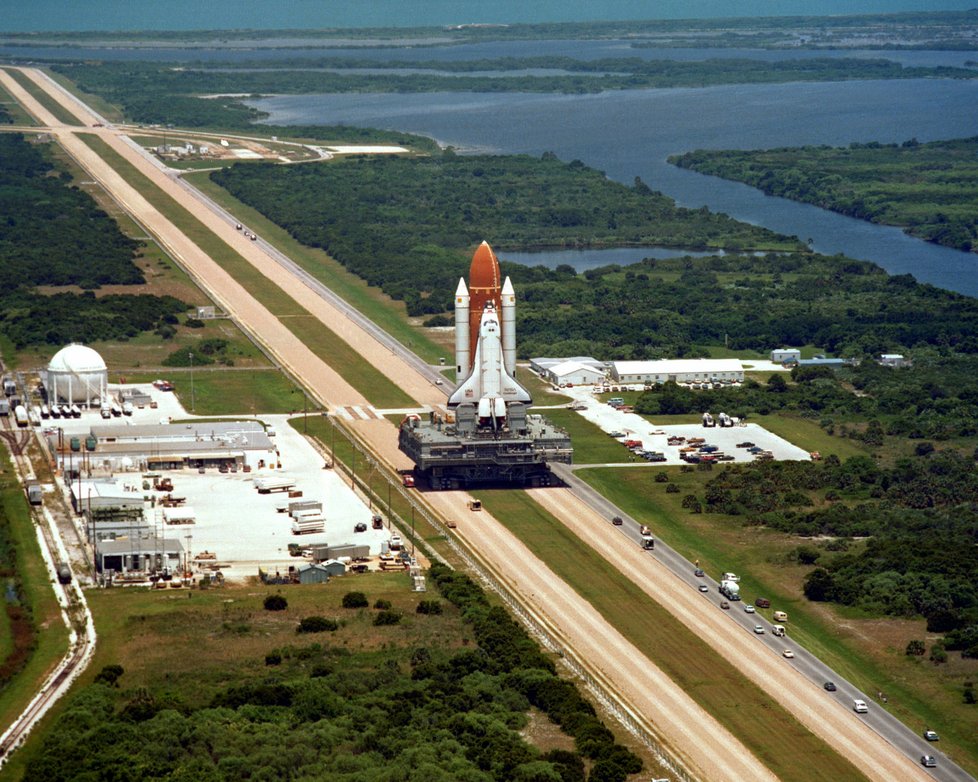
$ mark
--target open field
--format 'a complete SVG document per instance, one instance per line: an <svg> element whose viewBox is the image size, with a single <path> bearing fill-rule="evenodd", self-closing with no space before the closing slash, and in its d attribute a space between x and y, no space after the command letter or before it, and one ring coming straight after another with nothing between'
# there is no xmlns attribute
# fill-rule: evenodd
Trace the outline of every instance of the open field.
<svg viewBox="0 0 978 782"><path fill-rule="evenodd" d="M0 103L12 120L12 124L22 126L28 126L36 124L33 119L23 108L9 93L3 86L0 86ZM0 125L0 129L3 129L4 125Z"/></svg>
<svg viewBox="0 0 978 782"><path fill-rule="evenodd" d="M395 302L378 288L369 286L360 278L348 271L324 251L304 245L252 207L245 205L221 187L211 181L208 174L187 175L187 180L257 233L271 242L307 271L383 329L430 363L436 363L439 357L450 357L450 349L433 341L423 329L412 324L407 317L404 302Z"/></svg>
<svg viewBox="0 0 978 782"><path fill-rule="evenodd" d="M157 188L152 183L99 138L81 133L80 138L107 161L155 207L206 253L245 286L254 297L274 314L314 353L322 358L348 382L377 406L386 407L410 406L414 401L375 367L363 361L350 345L326 328L322 322L302 308L289 296L210 231L183 207Z"/></svg>
<svg viewBox="0 0 978 782"><path fill-rule="evenodd" d="M567 395L552 391L550 385L533 372L528 367L518 367L518 381L530 391L535 405L561 405L569 403L571 400ZM450 355L454 355L453 351Z"/></svg>
<svg viewBox="0 0 978 782"><path fill-rule="evenodd" d="M250 415L290 413L303 410L303 395L294 382L275 367L226 368L216 364L194 368L192 395L189 368L165 368L151 373L137 370L123 373L127 383L148 383L162 376L174 383L177 395L185 409L190 410L193 398L197 415Z"/></svg>
<svg viewBox="0 0 978 782"><path fill-rule="evenodd" d="M908 659L904 653L908 640L927 637L924 620L897 620L869 617L859 611L808 602L802 595L802 581L809 568L797 564L789 555L800 544L810 540L744 524L739 518L712 514L692 514L681 507L682 498L689 493L702 494L702 485L712 477L712 472L667 470L672 484L680 486L680 492L666 493L667 483L656 483L646 471L597 467L575 473L638 521L651 527L654 534L690 560L699 560L702 567L715 577L724 570L739 573L745 602L752 602L758 594L772 600L773 608L789 612L791 637L866 692L884 691L888 697L888 709L913 728L933 727L942 735L942 748L972 773L978 770L978 749L968 737L978 725L978 717L961 701L961 678L965 670L978 675L978 661L963 661L963 665L935 667L923 661ZM769 618L772 610L758 610Z"/></svg>
<svg viewBox="0 0 978 782"><path fill-rule="evenodd" d="M98 95L80 90L74 82L50 68L41 68L50 78L111 122L121 122L124 118L122 112L114 105Z"/></svg>
<svg viewBox="0 0 978 782"><path fill-rule="evenodd" d="M701 640L607 561L598 556L564 526L522 492L488 490L477 493L487 509L551 568L704 708L726 726L780 778L796 780L854 780L864 778L849 762L830 750L776 703L760 693L738 670L717 655Z"/></svg>

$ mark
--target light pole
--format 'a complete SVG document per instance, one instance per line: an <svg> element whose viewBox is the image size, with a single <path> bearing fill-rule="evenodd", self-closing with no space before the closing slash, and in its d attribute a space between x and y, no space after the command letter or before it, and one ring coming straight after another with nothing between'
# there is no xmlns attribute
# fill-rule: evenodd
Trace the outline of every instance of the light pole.
<svg viewBox="0 0 978 782"><path fill-rule="evenodd" d="M191 394L192 412L195 412L195 389L194 384L193 365L193 361L194 355L192 351L188 351L190 366Z"/></svg>

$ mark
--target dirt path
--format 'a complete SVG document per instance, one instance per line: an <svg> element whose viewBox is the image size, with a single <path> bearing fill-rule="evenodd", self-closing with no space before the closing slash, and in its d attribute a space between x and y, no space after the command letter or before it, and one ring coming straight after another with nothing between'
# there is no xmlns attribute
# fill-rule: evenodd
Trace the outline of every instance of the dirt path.
<svg viewBox="0 0 978 782"><path fill-rule="evenodd" d="M472 514L466 507L467 495L461 492L440 492L425 495L433 508L445 517L458 519L458 535L497 573L505 573L504 581L550 625L557 628L571 647L623 695L624 699L690 768L701 779L715 781L771 780L776 779L732 734L681 690L675 683L600 616L590 604L570 588L488 513Z"/></svg>
<svg viewBox="0 0 978 782"><path fill-rule="evenodd" d="M830 699L826 693L765 646L757 644L751 636L728 621L725 615L693 591L667 568L623 536L610 529L606 520L567 489L531 489L529 495L643 590L648 596L667 609L692 631L737 668L762 691L781 704L802 724L855 765L870 778L882 782L931 778L924 770L896 751L853 713Z"/></svg>
<svg viewBox="0 0 978 782"><path fill-rule="evenodd" d="M384 371L406 393L420 404L435 405L444 403L444 394L415 372L409 365L367 333L340 311L293 275L285 272L260 244L252 241L230 223L212 210L208 201L194 188L178 182L175 177L164 172L154 160L125 140L112 128L90 128L113 149L164 192L193 213L197 219L274 284L355 350L365 360ZM70 94L59 89L40 71L24 68L21 72L90 126L99 119L82 103Z"/></svg>

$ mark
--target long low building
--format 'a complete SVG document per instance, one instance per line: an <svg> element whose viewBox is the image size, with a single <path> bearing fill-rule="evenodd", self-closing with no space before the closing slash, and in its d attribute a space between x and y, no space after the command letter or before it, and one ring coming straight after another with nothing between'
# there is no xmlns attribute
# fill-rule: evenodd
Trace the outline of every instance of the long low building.
<svg viewBox="0 0 978 782"><path fill-rule="evenodd" d="M744 370L740 359L667 359L650 361L621 361L611 362L611 377L615 382L626 383L659 384L671 381L679 383L698 383L723 381L744 382Z"/></svg>
<svg viewBox="0 0 978 782"><path fill-rule="evenodd" d="M234 421L185 424L131 425L93 425L89 434L95 439L96 448L85 456L91 466L113 471L177 469L183 468L232 466L256 469L275 466L278 462L277 450L262 424L257 421Z"/></svg>

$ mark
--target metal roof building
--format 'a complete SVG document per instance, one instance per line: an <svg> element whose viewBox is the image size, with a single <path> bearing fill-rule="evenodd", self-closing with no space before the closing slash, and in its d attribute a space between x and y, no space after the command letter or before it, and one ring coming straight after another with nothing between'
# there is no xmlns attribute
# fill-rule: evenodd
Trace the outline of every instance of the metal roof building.
<svg viewBox="0 0 978 782"><path fill-rule="evenodd" d="M209 423L141 425L93 425L89 433L97 440L96 450L87 457L94 466L114 471L161 469L177 469L185 467L216 466L223 464L260 468L277 464L276 447L260 423L256 421L237 421Z"/></svg>
<svg viewBox="0 0 978 782"><path fill-rule="evenodd" d="M742 382L744 378L744 370L740 359L668 359L652 361L617 361L611 363L611 375L616 382L631 383L664 383L670 381L680 383L712 382L724 380Z"/></svg>

